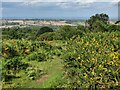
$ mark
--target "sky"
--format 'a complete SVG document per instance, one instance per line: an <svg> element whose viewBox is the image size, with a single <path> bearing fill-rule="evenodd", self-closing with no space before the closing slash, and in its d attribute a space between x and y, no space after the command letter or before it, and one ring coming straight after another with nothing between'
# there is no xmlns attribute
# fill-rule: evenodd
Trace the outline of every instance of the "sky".
<svg viewBox="0 0 120 90"><path fill-rule="evenodd" d="M0 15L2 15L2 18L44 18L55 19L59 18L64 19L86 19L93 15L94 15L98 13L105 13L109 15L110 19L118 19L118 0L101 0L101 2L97 2L97 0L64 0L43 0L24 0L5 0L1 2L3 3L2 4L0 10Z"/></svg>

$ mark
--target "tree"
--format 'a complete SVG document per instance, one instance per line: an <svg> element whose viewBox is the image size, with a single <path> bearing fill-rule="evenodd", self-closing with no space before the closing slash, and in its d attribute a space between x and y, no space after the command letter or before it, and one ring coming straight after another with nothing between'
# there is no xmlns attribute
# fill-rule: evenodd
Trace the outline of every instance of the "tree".
<svg viewBox="0 0 120 90"><path fill-rule="evenodd" d="M40 28L40 31L39 29L36 35L37 36L38 36L44 33L49 32L53 32L53 29L49 27L45 26L45 27Z"/></svg>
<svg viewBox="0 0 120 90"><path fill-rule="evenodd" d="M115 22L115 24L119 24L120 22L120 20L119 20Z"/></svg>
<svg viewBox="0 0 120 90"><path fill-rule="evenodd" d="M58 32L59 32L63 39L67 40L74 36L80 35L82 37L83 36L84 26L78 26L77 28L67 25L63 26L62 26Z"/></svg>
<svg viewBox="0 0 120 90"><path fill-rule="evenodd" d="M106 24L101 21L98 20L94 22L92 26L92 30L95 31L108 31L107 26Z"/></svg>
<svg viewBox="0 0 120 90"><path fill-rule="evenodd" d="M96 14L96 15L89 17L91 18L86 21L88 25L86 25L90 27L90 29L91 29L95 28L93 26L95 22L96 24L96 20L98 22L99 21L105 24L108 24L109 22L109 16L106 14L101 13L103 14Z"/></svg>
<svg viewBox="0 0 120 90"><path fill-rule="evenodd" d="M75 31L74 28L68 25L64 25L66 26L62 26L58 32L60 33L63 38L63 39L67 39L70 38L74 31Z"/></svg>
<svg viewBox="0 0 120 90"><path fill-rule="evenodd" d="M77 28L77 30L80 30L82 32L87 32L85 27L82 25L78 25Z"/></svg>

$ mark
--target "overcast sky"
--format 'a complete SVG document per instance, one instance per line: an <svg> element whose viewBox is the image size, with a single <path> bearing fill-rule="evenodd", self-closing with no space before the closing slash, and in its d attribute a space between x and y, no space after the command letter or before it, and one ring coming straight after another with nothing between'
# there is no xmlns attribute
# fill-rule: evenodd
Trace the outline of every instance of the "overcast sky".
<svg viewBox="0 0 120 90"><path fill-rule="evenodd" d="M109 3L108 0L104 0L103 2L96 2L96 0L73 0L75 1L69 0L55 0L57 1L52 0L48 2L47 0L25 0L27 1L19 0L5 0L3 1L2 2L2 7L0 8L2 11L1 13L3 18L9 17L10 18L73 18L71 19L77 18L81 18L79 19L86 18L84 19L88 18L93 15L97 13L105 13L109 15L111 19L114 18L118 19L118 0L109 0Z"/></svg>

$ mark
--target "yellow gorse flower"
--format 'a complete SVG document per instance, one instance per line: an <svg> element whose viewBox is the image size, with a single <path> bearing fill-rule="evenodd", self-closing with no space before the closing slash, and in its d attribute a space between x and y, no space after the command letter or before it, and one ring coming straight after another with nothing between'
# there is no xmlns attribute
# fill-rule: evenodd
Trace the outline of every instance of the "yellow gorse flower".
<svg viewBox="0 0 120 90"><path fill-rule="evenodd" d="M80 59L80 55L79 54L78 59Z"/></svg>
<svg viewBox="0 0 120 90"><path fill-rule="evenodd" d="M92 81L95 79L91 78L89 79Z"/></svg>

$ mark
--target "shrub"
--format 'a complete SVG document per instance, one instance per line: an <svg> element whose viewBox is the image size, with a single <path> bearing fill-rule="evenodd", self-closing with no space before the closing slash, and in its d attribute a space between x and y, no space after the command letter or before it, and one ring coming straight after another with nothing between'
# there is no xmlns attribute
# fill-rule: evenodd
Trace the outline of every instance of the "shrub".
<svg viewBox="0 0 120 90"><path fill-rule="evenodd" d="M33 80L39 77L43 74L44 74L43 71L36 67L29 67L25 70L27 71L25 72L29 78L29 79Z"/></svg>
<svg viewBox="0 0 120 90"><path fill-rule="evenodd" d="M33 60L35 60L39 62L40 61L46 61L47 60L46 57L45 52L33 52L33 53L27 56L26 59L30 61Z"/></svg>
<svg viewBox="0 0 120 90"><path fill-rule="evenodd" d="M110 32L115 31L120 31L120 26L114 25L109 25L108 28L109 33Z"/></svg>
<svg viewBox="0 0 120 90"><path fill-rule="evenodd" d="M53 29L49 27L46 26L41 28L40 29L37 33L36 36L40 36L38 35L48 32L53 32Z"/></svg>
<svg viewBox="0 0 120 90"><path fill-rule="evenodd" d="M83 38L78 37L71 41L69 41L69 47L67 48L67 52L64 58L65 65L64 66L66 70L65 76L66 75L68 79L68 84L67 82L68 87L73 88L79 87L80 88L109 88L113 87L118 86L118 85L120 81L120 72L119 68L120 62L120 49L119 47L120 43L118 39L118 35L116 31L116 33L111 33L105 32L107 33L102 33L98 32L100 33L94 33L86 34L86 36L82 37Z"/></svg>
<svg viewBox="0 0 120 90"><path fill-rule="evenodd" d="M20 57L15 57L11 59L2 59L2 69L3 67L2 72L2 79L3 81L7 81L11 78L17 77L14 75L21 70L23 70L27 68L29 66L28 63L27 63L20 61L24 58Z"/></svg>

